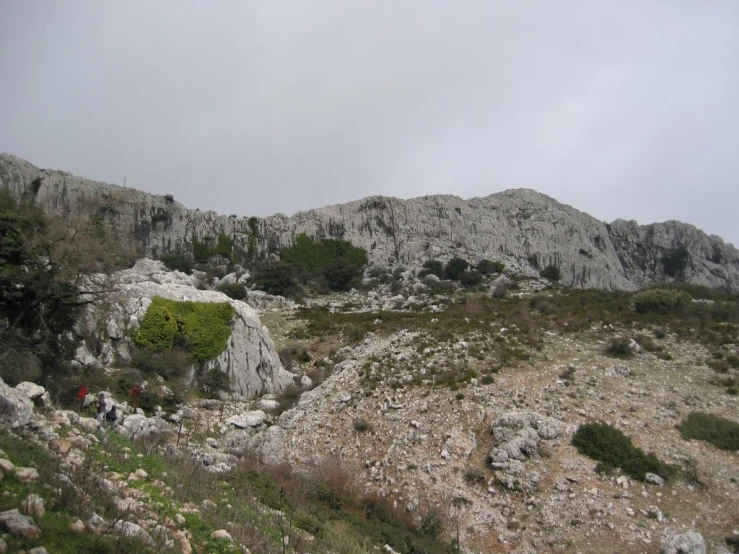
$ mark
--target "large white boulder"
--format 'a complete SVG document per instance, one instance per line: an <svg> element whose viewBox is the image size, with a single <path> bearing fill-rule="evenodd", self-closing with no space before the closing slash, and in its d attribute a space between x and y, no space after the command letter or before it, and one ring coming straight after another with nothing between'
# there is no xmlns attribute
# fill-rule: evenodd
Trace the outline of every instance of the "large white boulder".
<svg viewBox="0 0 739 554"><path fill-rule="evenodd" d="M131 269L118 272L112 276L115 292L104 295L103 299L89 306L78 325L78 332L86 337L95 336L101 344L98 351L115 351L119 359L128 359L130 350L129 332L138 327L153 299L157 297L178 301L217 303L227 302L233 307L235 313L230 323L231 333L227 347L220 355L205 364L204 370L218 369L228 375L234 399L249 399L269 393L280 393L293 382L293 375L283 368L268 332L261 324L256 310L244 302L232 299L217 291L199 290L195 287L194 278L178 271L169 272L161 262L143 258ZM104 276L97 276L92 279L102 286L110 283Z"/></svg>
<svg viewBox="0 0 739 554"><path fill-rule="evenodd" d="M31 419L33 412L33 402L22 392L12 388L0 378L0 429L16 428L27 424Z"/></svg>

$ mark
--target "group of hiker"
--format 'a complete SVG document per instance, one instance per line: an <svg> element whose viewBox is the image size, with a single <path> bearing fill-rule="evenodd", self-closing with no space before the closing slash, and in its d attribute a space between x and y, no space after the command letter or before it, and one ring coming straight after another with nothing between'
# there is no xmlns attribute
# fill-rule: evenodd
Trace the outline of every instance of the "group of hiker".
<svg viewBox="0 0 739 554"><path fill-rule="evenodd" d="M87 385L83 384L79 387L78 396L80 403L79 410L95 411L97 420L101 422L106 421L110 424L112 428L116 428L121 417L118 407L110 400L106 396L104 392L100 392L97 397L89 393ZM129 394L132 400L132 406L134 414L138 408L140 396L143 391L141 384L137 383L131 389Z"/></svg>

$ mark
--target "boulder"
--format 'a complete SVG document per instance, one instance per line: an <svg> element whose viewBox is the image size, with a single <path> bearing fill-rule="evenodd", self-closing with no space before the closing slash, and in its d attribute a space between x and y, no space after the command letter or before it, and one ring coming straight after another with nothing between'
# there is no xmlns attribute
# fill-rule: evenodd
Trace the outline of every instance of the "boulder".
<svg viewBox="0 0 739 554"><path fill-rule="evenodd" d="M0 429L13 429L25 425L30 422L33 412L33 402L23 393L10 387L0 378Z"/></svg>
<svg viewBox="0 0 739 554"><path fill-rule="evenodd" d="M26 539L36 538L40 535L41 531L35 524L32 518L22 514L16 509L0 512L0 527L5 529L12 534L18 537Z"/></svg>
<svg viewBox="0 0 739 554"><path fill-rule="evenodd" d="M243 429L251 427L257 427L263 423L266 417L265 411L260 410L253 411L250 411L239 415L233 416L226 420L225 423L232 426Z"/></svg>
<svg viewBox="0 0 739 554"><path fill-rule="evenodd" d="M50 407L51 401L48 393L44 387L31 382L22 382L16 385L15 389L23 394L38 406L45 407Z"/></svg>
<svg viewBox="0 0 739 554"><path fill-rule="evenodd" d="M674 534L669 534L663 537L661 549L662 554L706 554L706 549L703 537L698 533L691 531L686 533Z"/></svg>
<svg viewBox="0 0 739 554"><path fill-rule="evenodd" d="M293 382L293 375L282 367L274 345L267 330L262 326L256 310L244 302L232 299L218 291L200 290L195 287L192 277L177 271L171 272L160 262L148 259L138 260L133 268L118 272L111 277L117 282L116 291L99 302L88 304L75 332L80 336L98 336L97 352L116 352L119 358L126 359L130 350L130 331L136 329L144 318L153 298L158 297L176 301L188 301L206 303L228 303L234 308L234 315L230 323L231 334L225 350L215 358L205 363L203 369L223 371L229 378L232 397L236 399L251 399L271 392L280 393ZM86 366L113 362L116 356L107 360L95 359L87 347L80 347L76 356L78 364ZM104 276L91 276L88 286L93 288L106 282ZM97 330L102 328L107 330L101 337ZM195 374L191 369L190 376Z"/></svg>
<svg viewBox="0 0 739 554"><path fill-rule="evenodd" d="M45 501L37 494L31 494L27 495L22 504L22 512L33 517L42 517L45 512Z"/></svg>

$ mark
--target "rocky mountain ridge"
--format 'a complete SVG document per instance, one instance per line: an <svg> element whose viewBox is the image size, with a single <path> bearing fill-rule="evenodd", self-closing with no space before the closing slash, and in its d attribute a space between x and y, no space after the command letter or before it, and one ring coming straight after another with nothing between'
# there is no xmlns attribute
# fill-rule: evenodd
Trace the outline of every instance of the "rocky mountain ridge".
<svg viewBox="0 0 739 554"><path fill-rule="evenodd" d="M172 250L192 253L194 236L198 241L214 241L222 234L228 235L243 259L253 260L277 254L281 248L290 246L302 232L313 238L341 238L367 250L371 263L417 265L428 259L461 256L473 261L485 258L501 261L531 276L549 264L559 267L565 285L613 290L633 290L653 282L679 278L691 283L739 291L739 251L732 245L689 224L673 221L640 226L634 221L617 220L608 224L531 189L508 190L485 197L466 200L450 195L425 196L408 200L376 196L298 213L290 217L280 214L264 218L228 216L184 207L170 195L162 196L81 178L62 171L40 169L25 160L6 154L0 154L0 185L17 196L32 200L48 213L60 210L70 215L94 211L121 230L132 233L145 245L148 255L157 256Z"/></svg>

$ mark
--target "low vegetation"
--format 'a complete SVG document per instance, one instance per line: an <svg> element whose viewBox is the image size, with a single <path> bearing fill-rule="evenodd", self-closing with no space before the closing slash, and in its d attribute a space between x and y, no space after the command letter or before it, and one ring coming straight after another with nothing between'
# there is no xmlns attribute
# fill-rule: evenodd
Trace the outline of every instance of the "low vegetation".
<svg viewBox="0 0 739 554"><path fill-rule="evenodd" d="M181 302L155 297L139 327L133 335L134 342L139 346L152 352L163 352L178 346L187 352L192 362L203 362L213 359L225 350L231 332L229 325L234 313L233 307L227 303L215 303Z"/></svg>
<svg viewBox="0 0 739 554"><path fill-rule="evenodd" d="M680 424L678 428L682 437L687 440L699 440L707 442L720 449L731 451L739 451L739 423L716 415L700 412L691 412L685 420Z"/></svg>
<svg viewBox="0 0 739 554"><path fill-rule="evenodd" d="M637 480L643 481L647 473L653 473L665 479L669 478L671 474L670 469L652 453L648 454L633 444L631 439L618 429L606 423L589 423L580 426L573 438L572 443L580 453L600 462L595 471L602 472L610 472L619 467L626 474Z"/></svg>

